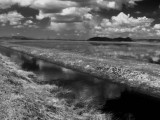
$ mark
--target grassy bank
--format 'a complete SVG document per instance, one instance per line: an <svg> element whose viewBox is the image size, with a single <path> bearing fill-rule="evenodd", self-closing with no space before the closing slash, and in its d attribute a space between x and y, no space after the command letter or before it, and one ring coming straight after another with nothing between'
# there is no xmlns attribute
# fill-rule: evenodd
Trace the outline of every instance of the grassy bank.
<svg viewBox="0 0 160 120"><path fill-rule="evenodd" d="M56 64L72 69L89 74L98 78L99 78L116 83L121 84L134 89L135 90L142 93L153 96L160 97L160 80L159 82L160 76L160 70L159 65L152 64L144 62L133 61L124 59L113 58L111 57L105 58L101 58L90 55L85 55L68 51L65 51L57 49L46 49L42 48L30 47L12 44L7 43L2 45L6 47L32 56L33 56L47 61Z"/></svg>
<svg viewBox="0 0 160 120"><path fill-rule="evenodd" d="M4 56L0 54L0 120L55 120L105 120L105 119L109 120L113 117L109 113L108 115L102 114L98 111L97 110L98 105L96 107L92 105L92 98L85 100L83 98L79 100L73 100L72 102L68 102L68 100L61 98L56 97L60 94L72 94L67 90L62 89L64 88L58 88L57 86L51 85L40 85L34 81L38 81L36 75L30 72L28 72L24 71L7 57Z"/></svg>

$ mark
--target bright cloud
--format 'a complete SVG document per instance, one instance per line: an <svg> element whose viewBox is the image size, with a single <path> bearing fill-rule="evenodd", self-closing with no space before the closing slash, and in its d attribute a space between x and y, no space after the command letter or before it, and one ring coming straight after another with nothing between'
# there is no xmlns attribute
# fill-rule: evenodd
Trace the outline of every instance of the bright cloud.
<svg viewBox="0 0 160 120"><path fill-rule="evenodd" d="M6 24L8 21L10 24L11 25L16 25L21 24L21 21L24 17L20 14L15 11L11 12L7 13L9 14L1 14L0 17L0 22L4 24Z"/></svg>
<svg viewBox="0 0 160 120"><path fill-rule="evenodd" d="M156 30L160 29L160 24L155 24L154 27L154 29L158 29Z"/></svg>
<svg viewBox="0 0 160 120"><path fill-rule="evenodd" d="M80 7L82 8L74 7L68 7L70 8L63 9L61 13L59 14L61 15L65 15L63 16L68 15L75 15L82 16L90 11L92 9L85 7Z"/></svg>
<svg viewBox="0 0 160 120"><path fill-rule="evenodd" d="M144 26L142 27L146 26L144 27L150 26L150 25L153 21L153 19L145 18L147 17L142 17L134 18L129 15L130 14L127 15L122 12L120 13L116 16L114 16L112 17L111 22L110 24L114 26L123 26L123 25L127 26L125 25L130 26Z"/></svg>
<svg viewBox="0 0 160 120"><path fill-rule="evenodd" d="M48 28L49 30L53 30L58 32L59 31L60 31L65 28L66 28L67 24L65 23L59 23L51 22L50 26Z"/></svg>
<svg viewBox="0 0 160 120"><path fill-rule="evenodd" d="M76 2L68 1L54 0L34 0L34 1L31 5L31 7L39 9L65 9L65 8L77 6L77 3Z"/></svg>
<svg viewBox="0 0 160 120"><path fill-rule="evenodd" d="M127 15L122 12L120 13L116 16L114 16L110 19L104 19L99 23L95 24L94 29L94 33L100 36L119 37L116 35L123 36L130 36L135 37L131 35L133 35L133 32L135 36L135 32L137 34L149 35L150 32L154 30L151 28L151 24L154 20L149 18L143 17L134 18L129 15Z"/></svg>

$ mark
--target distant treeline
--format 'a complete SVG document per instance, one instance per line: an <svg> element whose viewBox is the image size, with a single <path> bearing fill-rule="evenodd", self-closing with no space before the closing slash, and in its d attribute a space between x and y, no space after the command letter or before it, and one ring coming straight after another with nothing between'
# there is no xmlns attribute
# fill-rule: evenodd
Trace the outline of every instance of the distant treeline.
<svg viewBox="0 0 160 120"><path fill-rule="evenodd" d="M90 38L86 41L102 41L106 42L104 41L109 42L160 42L160 40L158 39L133 39L129 37L124 38L120 37L116 38L100 37L92 37L94 38ZM68 39L60 39L56 38L58 39L52 38L35 38L23 36L2 36L4 37L0 37L0 40L54 40L69 41L84 41L86 40L82 40Z"/></svg>
<svg viewBox="0 0 160 120"><path fill-rule="evenodd" d="M90 41L101 41L114 42L132 42L135 41L130 38L129 37L125 38L120 38L122 37L117 38L113 38L101 37L94 37L87 40Z"/></svg>
<svg viewBox="0 0 160 120"><path fill-rule="evenodd" d="M31 38L23 36L6 36L8 37L4 36L6 37L0 37L0 40L15 40L13 39L18 40L37 40L35 38Z"/></svg>
<svg viewBox="0 0 160 120"><path fill-rule="evenodd" d="M124 38L118 37L120 38L114 38L100 37L94 37L87 40L90 41L101 41L114 42L160 42L160 39L133 39L129 37Z"/></svg>
<svg viewBox="0 0 160 120"><path fill-rule="evenodd" d="M4 37L0 37L0 40L59 40L64 41L62 40L69 41L76 41L74 40L76 39L60 39L56 38L58 39L52 38L34 38L22 36L2 36ZM76 40L77 41L85 41L83 40Z"/></svg>

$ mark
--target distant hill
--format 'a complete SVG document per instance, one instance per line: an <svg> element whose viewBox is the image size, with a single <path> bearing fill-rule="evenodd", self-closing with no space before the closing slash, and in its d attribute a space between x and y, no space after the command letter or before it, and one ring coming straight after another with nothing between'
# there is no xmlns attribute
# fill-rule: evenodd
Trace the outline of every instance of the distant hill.
<svg viewBox="0 0 160 120"><path fill-rule="evenodd" d="M133 40L132 39L128 37L126 38L120 38L122 37L117 38L113 38L101 37L94 37L87 40L90 41L101 41L114 42L133 42Z"/></svg>
<svg viewBox="0 0 160 120"><path fill-rule="evenodd" d="M12 36L12 39L16 39L23 40L32 40L34 38L31 38L23 36Z"/></svg>

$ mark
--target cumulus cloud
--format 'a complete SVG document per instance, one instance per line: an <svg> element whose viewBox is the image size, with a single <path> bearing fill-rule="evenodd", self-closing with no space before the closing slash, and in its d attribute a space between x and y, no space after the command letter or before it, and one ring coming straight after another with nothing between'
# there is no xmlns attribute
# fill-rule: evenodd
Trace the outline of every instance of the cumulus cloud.
<svg viewBox="0 0 160 120"><path fill-rule="evenodd" d="M111 24L111 26L117 26L115 27L120 26L141 26L145 27L150 26L153 21L153 19L150 19L145 17L141 17L135 18L131 17L130 14L127 15L122 12L120 13L116 16L113 16L111 19L111 21L105 22L105 20L105 18L103 23L102 21L102 25L104 23L105 26L105 23L109 24Z"/></svg>
<svg viewBox="0 0 160 120"><path fill-rule="evenodd" d="M142 1L140 0L85 0L87 1L80 0L76 1L78 0L0 0L0 8L3 9L7 8L15 4L17 4L21 6L28 6L32 8L40 10L39 11L39 15L38 15L35 17L39 20L45 19L43 18L49 17L52 21L54 24L59 23L59 24L62 23L62 24L66 22L66 23L73 22L79 22L83 20L82 17L93 9L98 8L96 7L100 8L102 7L108 9L119 9L121 8L123 4L128 4L135 5L135 1Z"/></svg>
<svg viewBox="0 0 160 120"><path fill-rule="evenodd" d="M151 27L151 24L154 20L150 18L144 17L142 17L134 18L129 15L130 14L126 15L125 13L121 12L116 16L114 16L110 19L101 19L103 20L99 23L95 24L94 29L93 29L95 34L101 36L115 37L122 36L132 36L133 38L133 33L147 35L151 30L153 31Z"/></svg>
<svg viewBox="0 0 160 120"><path fill-rule="evenodd" d="M13 12L10 12L6 14L0 14L0 22L4 24L6 24L8 21L10 24L11 25L16 25L21 24L21 21L24 17L20 14L15 11L11 11Z"/></svg>
<svg viewBox="0 0 160 120"><path fill-rule="evenodd" d="M0 8L3 9L9 8L11 6L17 4L20 6L26 6L39 10L39 15L35 16L38 21L44 20L42 19L47 18L50 20L50 25L46 27L50 30L53 30L57 32L64 31L62 30L68 31L73 30L81 32L87 32L85 31L90 30L95 34L101 36L107 36L112 37L123 36L150 35L150 36L156 33L160 35L160 24L155 24L152 29L151 24L154 20L150 18L145 17L139 17L135 18L122 12L121 12L116 16L111 17L110 19L106 18L97 19L95 13L94 14L90 11L97 9L96 10L104 9L108 10L112 9L121 10L124 4L125 5L129 7L131 7L135 6L137 1L143 1L141 0L84 0L31 0L0 0ZM8 22L15 27L20 28L24 26L31 26L29 27L37 26L30 20L26 21L22 26L21 21L24 17L20 14L14 11L5 14L1 14L0 17L0 22L4 25Z"/></svg>

